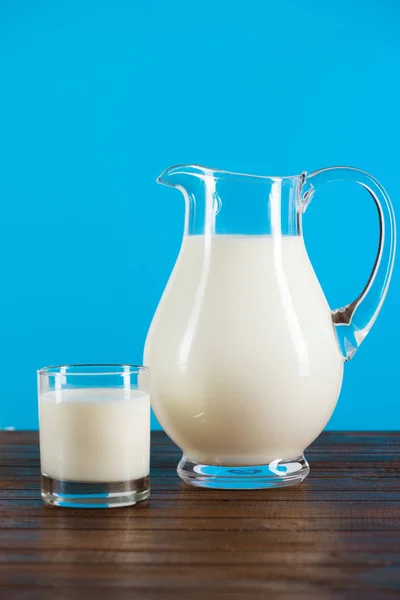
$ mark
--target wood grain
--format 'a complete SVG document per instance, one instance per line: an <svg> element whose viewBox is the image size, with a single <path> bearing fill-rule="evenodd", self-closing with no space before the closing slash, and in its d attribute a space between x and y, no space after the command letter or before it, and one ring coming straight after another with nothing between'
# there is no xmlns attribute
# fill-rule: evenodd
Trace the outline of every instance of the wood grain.
<svg viewBox="0 0 400 600"><path fill-rule="evenodd" d="M36 432L0 432L0 600L101 600L105 599L128 600L250 600L270 598L321 600L334 598L383 600L400 597L400 433L330 432L323 434L306 453L313 469L308 479L296 488L251 491L203 490L183 485L175 471L181 452L162 432L154 432L152 442L152 495L149 501L132 508L101 510L56 509L44 506L40 498L38 437Z"/></svg>

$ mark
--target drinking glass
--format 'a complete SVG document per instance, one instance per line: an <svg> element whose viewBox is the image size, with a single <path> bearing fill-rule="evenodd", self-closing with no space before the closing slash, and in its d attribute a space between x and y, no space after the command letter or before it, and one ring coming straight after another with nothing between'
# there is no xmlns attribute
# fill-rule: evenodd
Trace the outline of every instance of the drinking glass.
<svg viewBox="0 0 400 600"><path fill-rule="evenodd" d="M149 370L144 366L107 364L103 365L70 365L46 367L38 371L39 418L40 430L41 490L43 500L48 504L66 507L99 508L129 506L149 497L150 415Z"/></svg>

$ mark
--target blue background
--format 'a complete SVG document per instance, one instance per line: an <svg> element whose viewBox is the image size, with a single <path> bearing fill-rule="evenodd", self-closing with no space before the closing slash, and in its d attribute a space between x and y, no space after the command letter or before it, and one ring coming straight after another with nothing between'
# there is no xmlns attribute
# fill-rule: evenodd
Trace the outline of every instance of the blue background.
<svg viewBox="0 0 400 600"><path fill-rule="evenodd" d="M36 369L42 365L75 362L140 362L146 331L177 254L182 234L184 207L179 193L156 185L155 176L172 163L193 162L223 169L284 176L335 164L355 165L374 174L386 186L396 208L399 204L400 8L397 0L307 1L189 1L79 0L0 0L0 340L0 427L36 428ZM375 255L377 240L377 213L366 193L349 183L327 186L316 195L303 221L310 257L333 308L353 300L365 283ZM393 283L380 317L356 357L346 367L341 399L328 427L339 429L400 429L398 344L400 339L399 276L395 268Z"/></svg>

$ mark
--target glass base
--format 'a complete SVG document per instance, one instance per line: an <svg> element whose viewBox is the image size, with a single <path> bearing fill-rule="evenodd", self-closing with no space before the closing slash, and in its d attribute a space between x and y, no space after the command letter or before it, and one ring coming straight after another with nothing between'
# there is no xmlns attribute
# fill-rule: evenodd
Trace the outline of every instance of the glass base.
<svg viewBox="0 0 400 600"><path fill-rule="evenodd" d="M207 465L196 463L183 456L178 465L177 470L178 474L183 481L194 486L219 489L252 489L277 488L295 485L300 483L308 476L310 469L308 463L303 455L287 460L277 459L265 465L243 466L231 466Z"/></svg>
<svg viewBox="0 0 400 600"><path fill-rule="evenodd" d="M64 481L52 478L42 474L41 479L41 493L43 501L50 505L72 508L113 508L130 506L146 499L150 496L150 482L148 476L135 480L113 483L91 483Z"/></svg>

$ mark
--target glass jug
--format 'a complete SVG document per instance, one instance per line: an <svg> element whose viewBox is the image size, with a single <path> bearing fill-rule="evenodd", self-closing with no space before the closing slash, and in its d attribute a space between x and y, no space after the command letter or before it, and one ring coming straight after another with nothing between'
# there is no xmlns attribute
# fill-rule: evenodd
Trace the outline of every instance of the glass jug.
<svg viewBox="0 0 400 600"><path fill-rule="evenodd" d="M363 171L348 167L334 167L290 177L254 176L211 169L195 165L180 165L165 170L157 181L182 191L186 204L184 237L178 258L154 317L146 340L144 364L150 366L152 375L152 406L162 427L183 452L177 473L186 482L197 486L221 488L251 488L280 487L300 483L310 471L303 451L323 430L334 410L341 388L344 362L352 358L377 317L385 297L392 273L395 250L395 219L389 197L378 181ZM351 304L331 311L308 258L302 235L302 217L315 191L323 184L333 180L349 180L358 183L368 191L378 209L380 232L379 248L371 275L364 290Z"/></svg>

